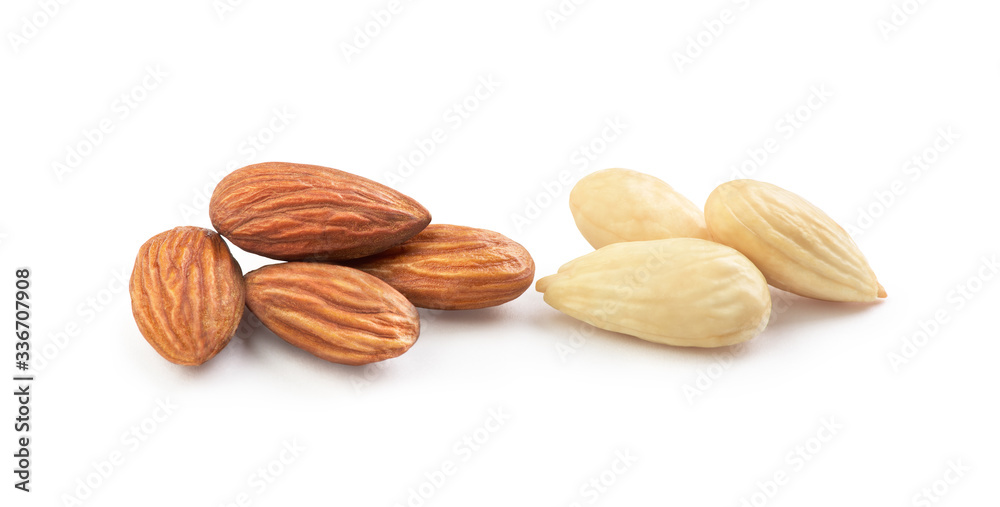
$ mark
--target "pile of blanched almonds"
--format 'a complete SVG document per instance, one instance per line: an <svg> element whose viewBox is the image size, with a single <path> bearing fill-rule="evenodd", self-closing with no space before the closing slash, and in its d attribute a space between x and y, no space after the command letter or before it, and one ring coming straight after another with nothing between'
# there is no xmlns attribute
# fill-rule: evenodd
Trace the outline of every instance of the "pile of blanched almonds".
<svg viewBox="0 0 1000 507"><path fill-rule="evenodd" d="M542 278L535 284L547 303L566 314L600 328L630 335L652 342L691 347L720 347L747 341L761 333L768 323L772 307L768 285L805 297L834 302L868 303L887 297L870 266L848 233L818 208L796 194L767 183L743 179L722 184L711 193L703 211L664 182L652 176L626 169L609 169L590 174L577 183L570 195L570 206L578 228L596 250L562 266L556 274Z"/></svg>

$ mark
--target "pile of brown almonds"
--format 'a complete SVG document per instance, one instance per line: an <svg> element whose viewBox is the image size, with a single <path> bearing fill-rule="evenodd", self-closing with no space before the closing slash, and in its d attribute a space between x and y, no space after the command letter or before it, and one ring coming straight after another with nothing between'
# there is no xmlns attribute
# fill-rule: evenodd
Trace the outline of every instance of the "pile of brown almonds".
<svg viewBox="0 0 1000 507"><path fill-rule="evenodd" d="M217 185L210 202L210 219L217 232L197 227L179 227L156 235L141 246L129 284L133 314L141 334L160 355L178 365L200 365L215 356L232 338L246 307L269 329L289 343L328 361L358 366L395 357L409 350L420 334L418 307L447 310L476 309L499 305L519 297L534 279L534 261L522 246L498 233L462 226L432 224L429 212L413 199L379 183L346 172L319 166L276 162L251 165L232 172ZM265 266L244 275L222 237L248 252L288 262Z"/></svg>
<svg viewBox="0 0 1000 507"><path fill-rule="evenodd" d="M549 305L571 316L603 329L624 333L653 342L680 346L717 347L748 341L766 328L772 308L768 285L808 298L838 302L873 302L887 296L868 263L848 233L821 210L796 194L771 184L743 179L722 184L709 195L703 215L699 208L660 179L631 170L609 169L590 174L578 182L570 193L570 208L580 232L598 250L563 265L556 274L540 279L535 286Z"/></svg>

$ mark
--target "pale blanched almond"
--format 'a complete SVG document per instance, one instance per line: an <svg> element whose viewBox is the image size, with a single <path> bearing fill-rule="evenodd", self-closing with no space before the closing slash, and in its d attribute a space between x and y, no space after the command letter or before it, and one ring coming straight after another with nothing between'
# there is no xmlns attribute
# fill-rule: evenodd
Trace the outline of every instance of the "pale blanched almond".
<svg viewBox="0 0 1000 507"><path fill-rule="evenodd" d="M626 169L607 169L587 175L575 185L569 197L570 207L577 226L583 235L594 248L600 248L613 243L675 238L690 238L711 239L700 208L657 177Z"/></svg>
<svg viewBox="0 0 1000 507"><path fill-rule="evenodd" d="M568 315L603 329L628 334L651 342L694 347L719 347L747 341L761 332L767 325L771 309L770 293L763 275L746 257L729 247L699 239L668 239L661 240L612 244L565 264L556 274L540 279L536 285L548 304Z"/></svg>
<svg viewBox="0 0 1000 507"><path fill-rule="evenodd" d="M823 300L849 302L870 302L887 296L868 263L848 233L824 212L798 195L771 184L745 179L725 183L712 192L706 204L705 213L707 224L715 240L741 251L757 266L772 286L803 296Z"/></svg>

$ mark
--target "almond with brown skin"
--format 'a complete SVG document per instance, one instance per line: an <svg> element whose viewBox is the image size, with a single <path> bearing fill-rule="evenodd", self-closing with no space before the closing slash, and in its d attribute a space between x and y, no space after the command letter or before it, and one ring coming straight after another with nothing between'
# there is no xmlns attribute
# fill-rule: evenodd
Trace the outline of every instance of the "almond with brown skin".
<svg viewBox="0 0 1000 507"><path fill-rule="evenodd" d="M531 285L534 277L534 261L523 246L496 232L464 226L433 224L407 242L377 255L347 262L349 266L362 270L383 280L398 290L418 307L448 310L476 309L500 305L517 298Z"/></svg>
<svg viewBox="0 0 1000 507"><path fill-rule="evenodd" d="M136 259L129 286L134 318L143 336L158 353L171 362L183 365L200 365L215 356L229 341L239 324L244 308L244 281L240 267L231 254L224 240L213 231L197 227L179 227L155 236L142 245Z"/></svg>
<svg viewBox="0 0 1000 507"><path fill-rule="evenodd" d="M417 310L404 296L384 282L363 272L346 267L319 263L292 262L266 266L246 274L247 305L265 326L287 342L325 360L348 365L361 365L396 357L407 351L415 342L419 334L419 316Z"/></svg>
<svg viewBox="0 0 1000 507"><path fill-rule="evenodd" d="M244 250L274 259L322 261L352 259L374 254L405 241L425 228L432 221L429 212L413 199L377 182L339 170L319 166L277 162L270 162L243 167L226 176L216 187L210 202L210 215L212 223L221 234Z"/></svg>

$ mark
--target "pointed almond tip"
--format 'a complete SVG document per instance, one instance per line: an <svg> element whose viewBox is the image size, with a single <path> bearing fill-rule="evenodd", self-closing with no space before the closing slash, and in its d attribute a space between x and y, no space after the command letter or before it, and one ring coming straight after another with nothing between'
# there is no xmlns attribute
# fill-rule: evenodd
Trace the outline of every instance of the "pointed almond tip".
<svg viewBox="0 0 1000 507"><path fill-rule="evenodd" d="M883 299L887 298L887 293L884 288L881 284L878 284L878 297L879 299Z"/></svg>
<svg viewBox="0 0 1000 507"><path fill-rule="evenodd" d="M555 275L549 275L538 280L535 285L535 289L537 292L544 293L553 280Z"/></svg>

